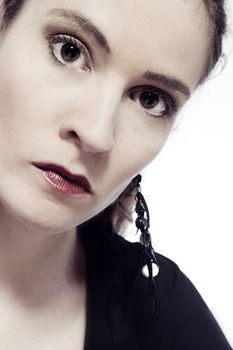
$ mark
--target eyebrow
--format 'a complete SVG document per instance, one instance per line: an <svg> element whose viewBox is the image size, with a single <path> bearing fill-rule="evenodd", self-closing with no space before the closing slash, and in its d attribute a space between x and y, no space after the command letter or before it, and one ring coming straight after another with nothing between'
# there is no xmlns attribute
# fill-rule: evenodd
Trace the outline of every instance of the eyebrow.
<svg viewBox="0 0 233 350"><path fill-rule="evenodd" d="M161 83L168 88L174 90L176 90L180 92L185 95L187 99L190 97L191 93L189 89L184 83L177 79L169 77L149 71L148 71L142 76L146 79L155 82L159 82Z"/></svg>
<svg viewBox="0 0 233 350"><path fill-rule="evenodd" d="M54 9L49 10L48 14L55 15L64 19L68 22L75 27L79 26L82 30L87 32L91 34L102 49L104 49L109 55L111 52L111 50L107 40L103 33L87 18L77 10L62 9L58 8L54 8Z"/></svg>
<svg viewBox="0 0 233 350"><path fill-rule="evenodd" d="M48 14L55 15L64 19L69 23L75 27L81 28L84 31L88 32L93 36L97 43L102 49L109 54L111 54L111 50L108 42L104 34L97 28L95 24L93 24L91 20L87 18L79 11L71 9L54 8L48 11ZM184 83L177 79L160 74L152 72L153 71L147 71L142 77L150 81L163 83L162 84L170 89L178 91L185 95L188 100L191 94L189 89Z"/></svg>

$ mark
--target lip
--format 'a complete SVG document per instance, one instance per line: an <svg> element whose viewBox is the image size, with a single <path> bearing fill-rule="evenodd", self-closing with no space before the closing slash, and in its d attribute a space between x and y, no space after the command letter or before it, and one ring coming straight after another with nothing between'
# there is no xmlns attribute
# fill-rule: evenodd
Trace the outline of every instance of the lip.
<svg viewBox="0 0 233 350"><path fill-rule="evenodd" d="M43 163L31 163L41 171L48 182L59 191L64 193L73 195L78 194L93 194L92 189L90 184L86 177L82 175L72 173L67 169L63 166L53 163Z"/></svg>

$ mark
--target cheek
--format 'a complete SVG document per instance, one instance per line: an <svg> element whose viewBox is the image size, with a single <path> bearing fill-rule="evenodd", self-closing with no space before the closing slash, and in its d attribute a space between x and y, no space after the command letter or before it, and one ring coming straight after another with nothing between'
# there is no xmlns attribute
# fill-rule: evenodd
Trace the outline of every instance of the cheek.
<svg viewBox="0 0 233 350"><path fill-rule="evenodd" d="M50 120L48 117L52 115L52 109L51 102L56 100L49 92L46 86L46 71L42 74L41 70L36 69L40 64L32 56L33 64L30 63L28 57L22 54L29 50L21 50L18 55L14 55L9 47L4 47L0 49L0 145L0 149L5 152L1 152L1 159L5 159L8 164L23 159L30 159L30 155L37 154L42 149L46 142L51 139L51 131L49 132L48 124Z"/></svg>
<svg viewBox="0 0 233 350"><path fill-rule="evenodd" d="M133 170L135 172L139 171L150 163L158 154L164 145L169 135L175 118L154 118L141 112L137 112L137 107L127 111L127 113L120 115L120 123L121 133L119 133L119 138L116 144L122 145L122 161L128 164L128 168Z"/></svg>
<svg viewBox="0 0 233 350"><path fill-rule="evenodd" d="M22 153L24 149L22 146L32 138L35 131L39 126L39 121L33 118L33 110L30 110L30 106L34 104L35 97L31 94L30 88L26 79L23 79L23 75L19 68L15 69L9 65L5 69L5 71L0 73L2 77L0 84L0 121L1 147L4 147L9 150L13 147L15 150L15 155L18 153ZM2 62L0 62L0 67L3 67ZM34 109L38 108L36 105Z"/></svg>
<svg viewBox="0 0 233 350"><path fill-rule="evenodd" d="M106 170L105 171L104 176L106 180L104 185L106 193L105 194L109 205L122 192L132 179L136 175L142 171L158 154L168 138L172 125L171 121L153 120L152 123L148 120L138 119L139 116L131 115L127 114L127 118L122 118L122 122L119 126L120 130L117 130L116 134L115 145ZM150 128L149 129L147 122L151 123ZM107 197L109 193L109 199Z"/></svg>
<svg viewBox="0 0 233 350"><path fill-rule="evenodd" d="M0 74L1 78L0 83L0 131L1 139L0 143L2 149L8 150L8 145L9 145L16 141L15 137L16 135L15 131L19 134L23 132L23 127L22 120L23 112L21 108L18 108L23 105L24 97L22 96L23 90L23 86L18 80L14 73L14 69L12 69L10 59L8 63L1 58L0 61Z"/></svg>
<svg viewBox="0 0 233 350"><path fill-rule="evenodd" d="M54 102L57 98L51 94L48 87L48 83L46 79L48 73L45 65L38 61L36 55L27 56L28 48L21 49L16 56L9 46L0 49L0 74L1 78L0 83L0 117L1 133L8 133L8 137L23 139L30 138L38 134L40 130L46 127L44 122L49 122L48 115L52 115L52 108L54 108Z"/></svg>

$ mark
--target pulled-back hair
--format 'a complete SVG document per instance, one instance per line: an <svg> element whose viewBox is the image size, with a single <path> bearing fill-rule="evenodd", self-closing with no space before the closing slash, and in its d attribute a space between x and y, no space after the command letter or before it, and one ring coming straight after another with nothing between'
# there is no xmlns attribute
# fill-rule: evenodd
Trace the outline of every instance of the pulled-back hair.
<svg viewBox="0 0 233 350"><path fill-rule="evenodd" d="M211 30L212 37L211 40L211 46L206 67L201 78L200 83L204 82L211 71L212 71L222 54L222 47L223 37L226 31L227 23L225 4L225 0L203 0L204 3L210 18ZM112 230L118 232L122 231L122 229L127 221L131 221L132 211L134 206L135 186L132 181L114 203L113 203L103 211L96 216L94 220L97 220ZM1 21L0 25L1 29L7 28L14 20L23 6L26 0L0 0Z"/></svg>

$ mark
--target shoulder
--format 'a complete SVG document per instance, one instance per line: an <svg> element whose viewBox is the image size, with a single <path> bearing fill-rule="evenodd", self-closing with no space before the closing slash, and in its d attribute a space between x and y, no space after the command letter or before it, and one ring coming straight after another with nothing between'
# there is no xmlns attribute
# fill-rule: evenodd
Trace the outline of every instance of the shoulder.
<svg viewBox="0 0 233 350"><path fill-rule="evenodd" d="M214 318L198 291L188 277L183 273L175 262L161 254L155 253L160 267L159 275L154 278L156 289L157 310L155 316L152 311L153 297L150 281L141 273L145 262L143 246L139 243L131 243L118 234L92 226L92 228L83 232L82 236L85 247L89 274L89 284L91 288L93 300L100 306L100 300L110 300L109 311L111 315L112 325L118 334L124 334L128 328L128 333L134 334L136 344L143 344L140 348L145 349L194 350L230 350L231 348Z"/></svg>
<svg viewBox="0 0 233 350"><path fill-rule="evenodd" d="M144 263L143 256L143 245L138 242L130 242L125 238L115 233L113 233L110 238L115 246L121 253L120 255L122 260L127 260L131 259L131 264L125 265L127 269L127 266L133 264L138 264L142 267ZM159 265L160 271L158 278L163 280L165 284L166 284L168 288L175 288L178 282L182 283L182 279L187 278L184 273L180 270L179 266L174 261L167 257L157 252L156 253L156 257Z"/></svg>
<svg viewBox="0 0 233 350"><path fill-rule="evenodd" d="M145 323L149 318L154 326L154 331L151 327L151 331L156 335L155 327L158 331L157 338L165 348L171 348L174 350L199 350L203 349L220 350L228 350L232 349L226 339L216 320L198 291L192 282L181 270L175 262L161 254L155 253L159 264L160 270L159 274L155 278L158 308L156 319L151 316L148 293L144 291L148 288L148 281L140 273L140 268L138 272L139 277L135 279L134 290L136 287L140 294L138 301L143 304L143 309L139 309ZM126 242L121 236L115 240L129 251L135 251L134 243ZM140 267L143 263L143 254L138 258L141 259ZM136 246L142 246L138 242Z"/></svg>

